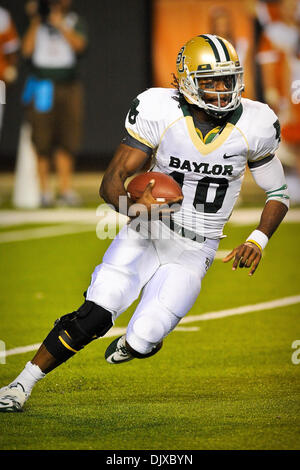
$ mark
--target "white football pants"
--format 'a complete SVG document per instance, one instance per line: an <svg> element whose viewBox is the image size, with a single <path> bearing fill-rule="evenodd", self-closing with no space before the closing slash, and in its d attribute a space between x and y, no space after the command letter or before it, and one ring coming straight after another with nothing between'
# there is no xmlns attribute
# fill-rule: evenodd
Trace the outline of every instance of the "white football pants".
<svg viewBox="0 0 300 470"><path fill-rule="evenodd" d="M142 354L148 354L165 337L171 332L192 307L201 290L201 282L213 260L220 240L207 239L202 243L196 242L171 233L172 239L154 239L146 238L126 225L115 238L104 255L102 263L95 268L87 294L86 300L92 301L111 312L113 317L113 321L135 301L141 293L141 299L127 327L126 340L133 349ZM165 226L162 231L170 232Z"/></svg>

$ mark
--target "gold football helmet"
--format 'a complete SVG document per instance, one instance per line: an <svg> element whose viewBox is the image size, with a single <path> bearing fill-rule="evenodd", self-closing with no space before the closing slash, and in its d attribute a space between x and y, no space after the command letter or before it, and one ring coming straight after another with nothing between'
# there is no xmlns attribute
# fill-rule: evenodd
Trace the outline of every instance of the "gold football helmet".
<svg viewBox="0 0 300 470"><path fill-rule="evenodd" d="M240 103L242 91L244 90L243 77L243 68L240 64L237 53L231 43L225 39L218 36L206 34L195 37L188 41L180 50L178 54L176 64L179 89L189 103L196 105L209 114L221 118L238 107ZM223 82L223 88L216 86L217 82Z"/></svg>

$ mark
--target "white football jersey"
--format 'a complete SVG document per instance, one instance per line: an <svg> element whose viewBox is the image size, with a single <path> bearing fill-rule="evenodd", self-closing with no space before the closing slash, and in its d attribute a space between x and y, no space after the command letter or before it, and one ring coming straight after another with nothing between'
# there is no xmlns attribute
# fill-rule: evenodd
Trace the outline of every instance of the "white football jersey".
<svg viewBox="0 0 300 470"><path fill-rule="evenodd" d="M210 238L219 238L223 236L223 228L230 216L239 194L247 162L251 165L275 153L280 141L280 130L277 115L265 104L243 98L240 105L230 116L221 132L209 143L205 144L198 135L187 103L182 100L178 101L178 93L176 89L152 88L140 94L135 100L126 118L125 127L131 136L153 149L155 160L151 171L157 171L171 175L181 186L184 197L181 210L172 215L175 223L202 236Z"/></svg>

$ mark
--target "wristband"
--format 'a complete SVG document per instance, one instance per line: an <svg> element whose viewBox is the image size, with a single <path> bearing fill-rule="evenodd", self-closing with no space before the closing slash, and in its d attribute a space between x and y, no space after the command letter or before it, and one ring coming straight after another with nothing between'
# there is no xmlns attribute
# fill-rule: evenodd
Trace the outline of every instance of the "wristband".
<svg viewBox="0 0 300 470"><path fill-rule="evenodd" d="M254 230L249 236L246 240L246 242L251 242L253 243L261 249L262 252L264 248L265 248L269 240L269 239L264 233L259 230Z"/></svg>

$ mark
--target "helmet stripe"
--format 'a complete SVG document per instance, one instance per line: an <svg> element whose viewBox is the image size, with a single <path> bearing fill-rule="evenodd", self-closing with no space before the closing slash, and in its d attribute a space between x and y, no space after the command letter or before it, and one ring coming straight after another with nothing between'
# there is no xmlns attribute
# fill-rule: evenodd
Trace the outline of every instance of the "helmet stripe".
<svg viewBox="0 0 300 470"><path fill-rule="evenodd" d="M219 37L217 37L218 41L220 42L225 54L227 62L228 61L232 60L230 58L230 56L228 50L223 40Z"/></svg>
<svg viewBox="0 0 300 470"><path fill-rule="evenodd" d="M203 35L199 36L202 37L207 40L213 51L215 56L216 61L219 62L221 61L220 56L218 50L218 49L215 44L210 38L209 35Z"/></svg>
<svg viewBox="0 0 300 470"><path fill-rule="evenodd" d="M218 51L220 57L220 61L222 62L227 60L226 55L224 52L224 50L217 36L208 34L207 36L214 44Z"/></svg>

